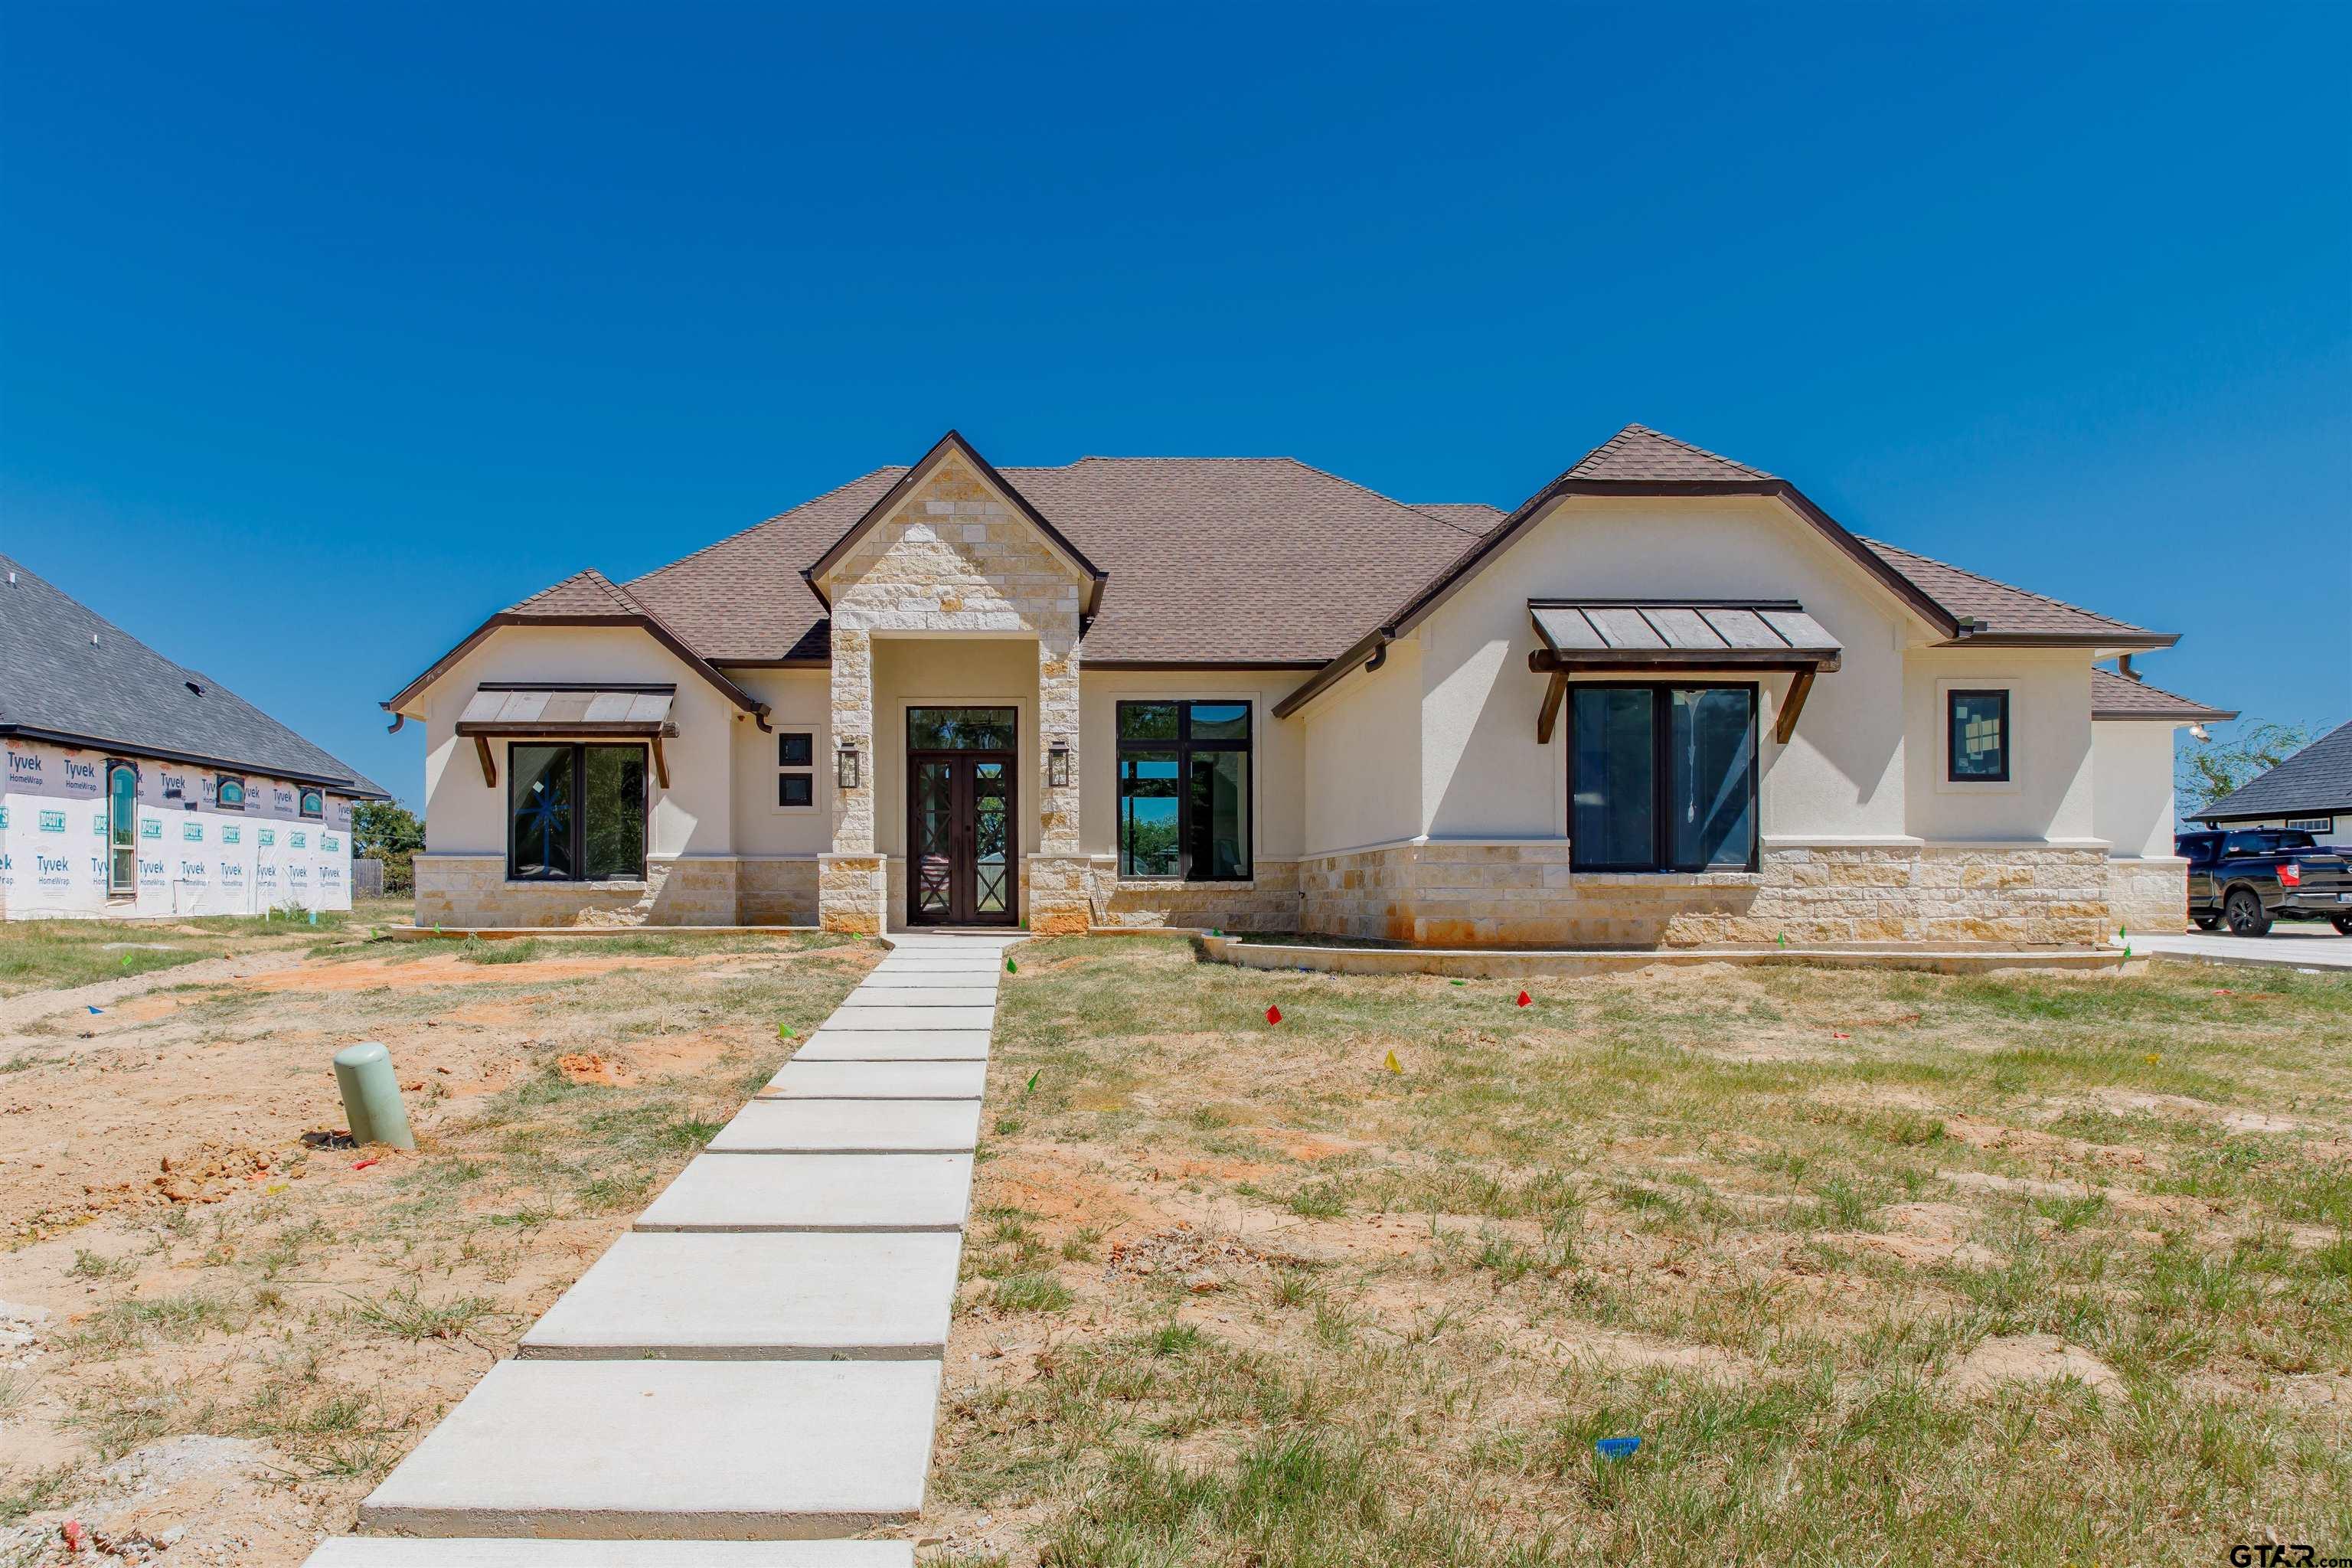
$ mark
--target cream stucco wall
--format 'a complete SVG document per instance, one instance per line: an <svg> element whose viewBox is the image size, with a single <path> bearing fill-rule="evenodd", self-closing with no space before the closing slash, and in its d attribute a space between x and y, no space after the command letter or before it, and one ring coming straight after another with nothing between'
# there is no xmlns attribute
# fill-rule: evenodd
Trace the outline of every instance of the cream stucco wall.
<svg viewBox="0 0 2352 1568"><path fill-rule="evenodd" d="M2112 855L2122 858L2173 856L2175 830L2173 773L2175 727L2168 722L2146 721L2106 721L2093 723L2094 835L2107 842Z"/></svg>
<svg viewBox="0 0 2352 1568"><path fill-rule="evenodd" d="M1410 838L1420 831L1423 768L1422 647L1410 639L1392 645L1379 670L1354 672L1288 721L1301 729L1304 760L1303 828L1306 854L1325 855Z"/></svg>
<svg viewBox="0 0 2352 1568"><path fill-rule="evenodd" d="M829 687L826 670L738 668L725 672L750 695L771 707L768 721L774 733L761 731L755 723L742 722L733 726L732 840L736 852L744 856L813 857L830 849L831 797L835 784L829 710ZM789 731L812 733L813 805L804 808L778 805L779 733Z"/></svg>
<svg viewBox="0 0 2352 1568"><path fill-rule="evenodd" d="M1013 706L1020 715L1016 809L1022 853L1035 853L1042 839L1037 804L1044 775L1038 715L1038 646L1034 636L960 637L950 639L875 635L873 641L875 835L877 850L898 860L907 853L907 709L919 706Z"/></svg>
<svg viewBox="0 0 2352 1568"><path fill-rule="evenodd" d="M430 854L505 855L509 740L496 737L491 743L499 774L497 785L485 784L473 740L456 735L455 725L480 681L674 683L677 689L672 712L679 734L664 742L671 786L654 785L647 854L658 857L722 855L733 853L733 761L739 731L758 733L740 709L643 630L626 627L507 627L498 628L418 700L426 733L425 784L427 849Z"/></svg>
<svg viewBox="0 0 2352 1568"><path fill-rule="evenodd" d="M1926 631L1876 583L1777 500L1741 497L1660 500L1570 498L1438 608L1412 637L1420 646L1421 797L1415 831L1437 838L1555 837L1566 834L1568 726L1564 715L1549 745L1538 744L1535 726L1548 679L1528 668L1528 656L1539 647L1525 605L1530 597L1796 599L1845 647L1840 670L1819 677L1790 744L1779 747L1769 733L1790 677L1769 673L1760 679L1762 832L1769 841L1878 840L1904 835L1905 731L1900 724L1906 642ZM1723 679L1758 679L1734 670Z"/></svg>
<svg viewBox="0 0 2352 1568"><path fill-rule="evenodd" d="M2040 839L2084 847L2101 843L2095 829L2089 649L1969 648L1914 647L1906 659L1903 702L1908 830L1916 837L1938 842L2001 842ZM2011 692L2011 778L2004 783L1955 783L1947 779L1947 695L1952 689L2006 689Z"/></svg>

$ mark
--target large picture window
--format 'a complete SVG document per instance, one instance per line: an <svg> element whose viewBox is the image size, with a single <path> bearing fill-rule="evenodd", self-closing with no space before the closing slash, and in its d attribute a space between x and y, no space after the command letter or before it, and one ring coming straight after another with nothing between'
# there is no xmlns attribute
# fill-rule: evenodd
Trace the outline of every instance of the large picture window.
<svg viewBox="0 0 2352 1568"><path fill-rule="evenodd" d="M1128 701L1118 704L1118 825L1119 876L1129 879L1171 879L1194 881L1246 880L1252 876L1251 780L1252 713L1246 701Z"/></svg>
<svg viewBox="0 0 2352 1568"><path fill-rule="evenodd" d="M515 879L591 880L633 879L644 877L646 826L646 752L641 745L516 743L509 750L509 877Z"/></svg>
<svg viewBox="0 0 2352 1568"><path fill-rule="evenodd" d="M1570 766L1571 862L1577 869L1632 871L1753 869L1757 847L1757 705L1754 687L1580 684L1573 685Z"/></svg>
<svg viewBox="0 0 2352 1568"><path fill-rule="evenodd" d="M2010 694L2007 689L1955 689L1948 692L1948 781L1957 783L2006 783L2011 777L2009 731Z"/></svg>

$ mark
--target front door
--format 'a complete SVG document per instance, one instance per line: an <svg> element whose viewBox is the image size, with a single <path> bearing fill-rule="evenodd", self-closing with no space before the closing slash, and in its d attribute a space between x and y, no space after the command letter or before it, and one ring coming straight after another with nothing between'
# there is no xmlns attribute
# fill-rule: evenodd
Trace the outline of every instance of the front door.
<svg viewBox="0 0 2352 1568"><path fill-rule="evenodd" d="M915 924L1013 924L1017 918L1017 843L1015 780L1019 727L1016 709L998 706L910 706L907 710L909 922Z"/></svg>
<svg viewBox="0 0 2352 1568"><path fill-rule="evenodd" d="M1013 821L1013 755L1010 752L964 752L909 753L909 920L913 924L1011 924L1014 919L1012 843Z"/></svg>

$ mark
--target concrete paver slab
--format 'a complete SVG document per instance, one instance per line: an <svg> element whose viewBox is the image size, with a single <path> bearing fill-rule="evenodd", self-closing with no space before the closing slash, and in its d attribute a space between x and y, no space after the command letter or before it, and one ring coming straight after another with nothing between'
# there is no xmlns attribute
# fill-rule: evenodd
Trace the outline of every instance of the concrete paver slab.
<svg viewBox="0 0 2352 1568"><path fill-rule="evenodd" d="M945 1234L632 1233L622 1236L525 1335L519 1353L534 1358L820 1359L940 1359L943 1350L956 1280L960 1237Z"/></svg>
<svg viewBox="0 0 2352 1568"><path fill-rule="evenodd" d="M891 1030L821 1030L811 1037L793 1058L796 1061L834 1061L984 1060L988 1055L989 1029L930 1027Z"/></svg>
<svg viewBox="0 0 2352 1568"><path fill-rule="evenodd" d="M820 1032L841 1030L866 1031L898 1029L962 1029L986 1031L992 1026L993 1007L987 1005L936 1006L882 1005L867 1006L844 1005L820 1026Z"/></svg>
<svg viewBox="0 0 2352 1568"><path fill-rule="evenodd" d="M992 969L946 971L895 967L886 963L869 973L865 984L884 988L929 990L975 988L984 990L992 999L997 994L998 972Z"/></svg>
<svg viewBox="0 0 2352 1568"><path fill-rule="evenodd" d="M961 1152L975 1149L982 1106L978 1100L835 1100L753 1099L707 1145L711 1152Z"/></svg>
<svg viewBox="0 0 2352 1568"><path fill-rule="evenodd" d="M982 1100L985 1091L986 1063L980 1061L810 1061L797 1058L786 1063L759 1093L760 1098L799 1100Z"/></svg>
<svg viewBox="0 0 2352 1568"><path fill-rule="evenodd" d="M954 1231L962 1227L968 1210L971 1159L970 1154L761 1154L705 1153L692 1161L635 1223L638 1231Z"/></svg>
<svg viewBox="0 0 2352 1568"><path fill-rule="evenodd" d="M305 1560L304 1568L913 1568L913 1544L906 1542L806 1541L781 1542L607 1541L501 1539L431 1540L351 1536L326 1540Z"/></svg>
<svg viewBox="0 0 2352 1568"><path fill-rule="evenodd" d="M362 1527L436 1537L527 1536L731 1540L835 1537L914 1518L920 1507L941 1370L939 1362L523 1361L500 1362L361 1505Z"/></svg>
<svg viewBox="0 0 2352 1568"><path fill-rule="evenodd" d="M888 977L874 975L842 1003L843 1008L961 1006L965 1007L991 1007L996 1003L998 994L992 985L932 986L899 986Z"/></svg>

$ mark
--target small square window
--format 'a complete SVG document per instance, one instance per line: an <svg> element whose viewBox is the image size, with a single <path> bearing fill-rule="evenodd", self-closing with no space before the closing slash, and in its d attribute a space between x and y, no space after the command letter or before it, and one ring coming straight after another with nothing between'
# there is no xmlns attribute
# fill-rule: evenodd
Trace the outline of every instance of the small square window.
<svg viewBox="0 0 2352 1568"><path fill-rule="evenodd" d="M2011 776L2011 755L2009 750L2010 692L2005 689L1952 690L1948 695L1948 779L1952 782L2008 782Z"/></svg>
<svg viewBox="0 0 2352 1568"><path fill-rule="evenodd" d="M218 808L226 811L243 811L246 804L246 786L242 779L225 775L217 778L215 798Z"/></svg>
<svg viewBox="0 0 2352 1568"><path fill-rule="evenodd" d="M320 790L306 788L299 793L299 815L305 818L318 819L323 817L323 794Z"/></svg>
<svg viewBox="0 0 2352 1568"><path fill-rule="evenodd" d="M813 733L806 731L782 731L778 734L778 766L782 767L809 767L813 765Z"/></svg>
<svg viewBox="0 0 2352 1568"><path fill-rule="evenodd" d="M806 807L813 805L813 774L809 773L785 773L780 774L779 805L785 807Z"/></svg>

